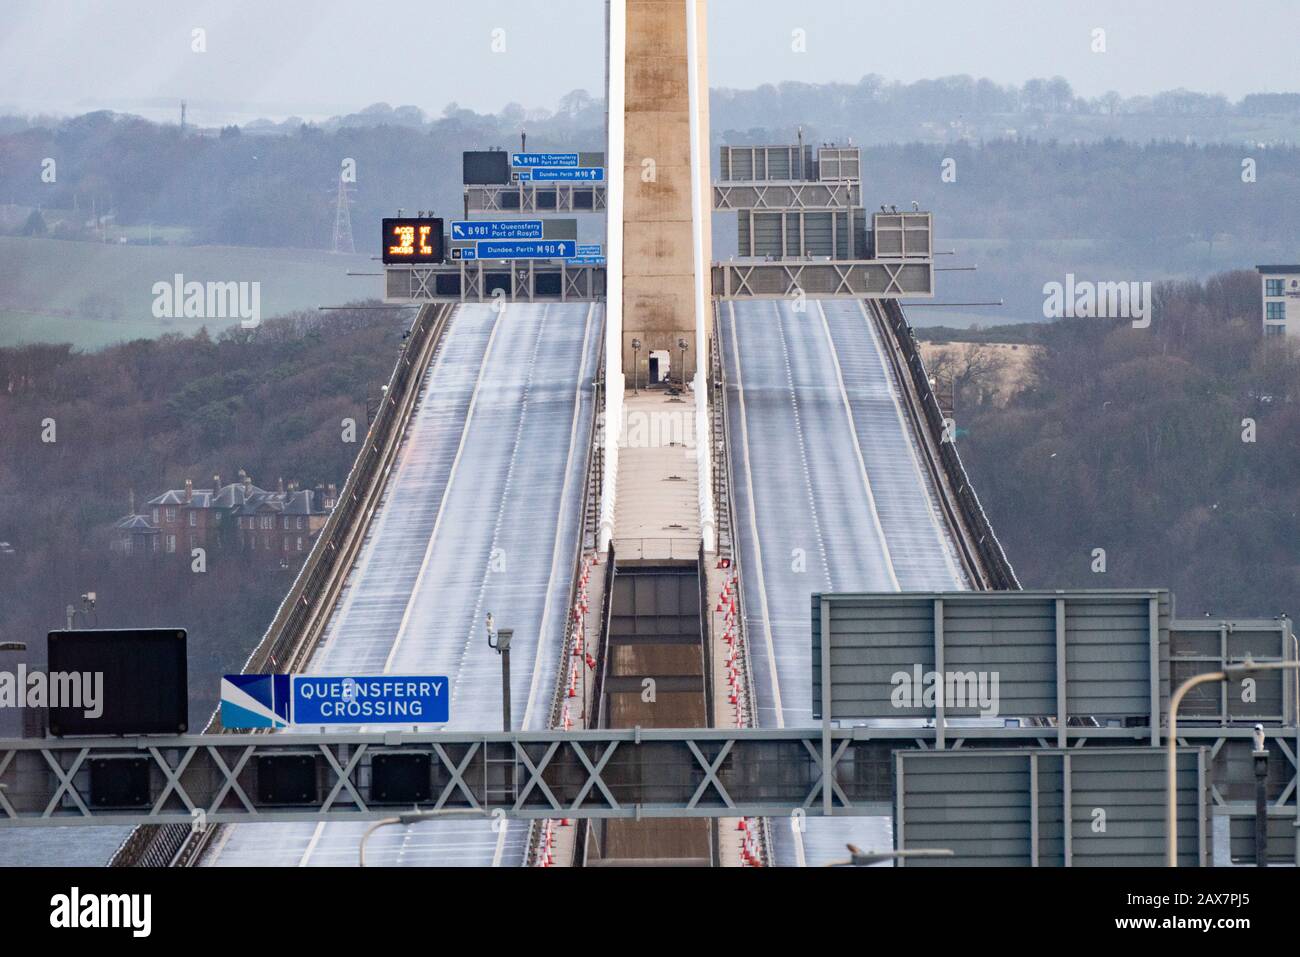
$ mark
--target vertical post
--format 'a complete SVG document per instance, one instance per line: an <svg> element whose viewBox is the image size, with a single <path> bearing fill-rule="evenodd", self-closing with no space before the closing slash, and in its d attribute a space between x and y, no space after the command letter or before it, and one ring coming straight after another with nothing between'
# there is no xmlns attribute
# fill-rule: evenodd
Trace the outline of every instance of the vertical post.
<svg viewBox="0 0 1300 957"><path fill-rule="evenodd" d="M503 731L508 734L511 730L510 671L509 663L510 659L510 653L508 646L501 651L502 669L502 699Z"/></svg>
<svg viewBox="0 0 1300 957"><path fill-rule="evenodd" d="M1253 751L1255 784L1255 826L1254 830L1255 862L1257 867L1267 867L1268 825L1268 808L1266 788L1268 769L1268 752L1265 748Z"/></svg>
<svg viewBox="0 0 1300 957"><path fill-rule="evenodd" d="M829 599L823 595L820 599L820 657L822 713L822 791L824 812L828 817L833 814L832 787L831 709L832 705L830 638L830 625L831 605Z"/></svg>
<svg viewBox="0 0 1300 957"><path fill-rule="evenodd" d="M937 751L945 748L945 718L946 714L945 703L946 682L944 668L944 599L936 598L933 603L934 663L936 678L935 713L934 717L936 734L935 744Z"/></svg>
<svg viewBox="0 0 1300 957"><path fill-rule="evenodd" d="M1064 597L1058 597L1055 601L1056 663L1057 746L1065 749L1068 745L1067 729L1068 723L1067 680L1066 657L1066 605Z"/></svg>
<svg viewBox="0 0 1300 957"><path fill-rule="evenodd" d="M905 849L904 765L904 756L906 752L900 750L895 753L895 819L894 836L895 850L901 851ZM895 866L905 866L905 858L900 856L895 861Z"/></svg>
<svg viewBox="0 0 1300 957"><path fill-rule="evenodd" d="M1229 662L1228 627L1226 622L1220 622L1220 669L1226 667ZM1228 726L1229 696L1229 686L1227 681L1220 683L1220 707L1221 713L1220 722L1221 726Z"/></svg>
<svg viewBox="0 0 1300 957"><path fill-rule="evenodd" d="M704 5L700 0L685 0L688 86L688 127L690 150L694 324L697 481L701 536L706 554L716 551L716 519L711 491L712 483L711 435L708 425L708 380L709 332L712 314L710 306L711 281L711 189L708 179L709 160L707 62L707 52L703 21ZM685 359L686 344L683 338L681 379L684 390L687 382Z"/></svg>
<svg viewBox="0 0 1300 957"><path fill-rule="evenodd" d="M1073 849L1072 845L1073 813L1071 756L1067 750L1062 756L1063 780L1063 835L1064 867L1072 867L1072 857Z"/></svg>
<svg viewBox="0 0 1300 957"><path fill-rule="evenodd" d="M1160 676L1161 665L1159 653L1159 597L1154 595L1148 600L1150 701L1151 746L1158 747L1160 743Z"/></svg>
<svg viewBox="0 0 1300 957"><path fill-rule="evenodd" d="M610 0L607 6L607 162L606 219L607 224L605 393L604 398L604 468L600 500L599 551L606 552L612 540L625 382L623 367L623 279L625 148L626 32L626 0Z"/></svg>
<svg viewBox="0 0 1300 957"><path fill-rule="evenodd" d="M1030 774L1030 865L1035 868L1039 866L1039 809L1038 756L1032 749L1029 753Z"/></svg>

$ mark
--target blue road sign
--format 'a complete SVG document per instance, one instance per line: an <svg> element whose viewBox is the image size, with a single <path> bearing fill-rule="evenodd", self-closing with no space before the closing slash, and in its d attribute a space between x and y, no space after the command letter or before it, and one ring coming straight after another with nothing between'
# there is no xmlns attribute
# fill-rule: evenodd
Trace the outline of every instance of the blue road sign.
<svg viewBox="0 0 1300 957"><path fill-rule="evenodd" d="M225 729L283 728L295 725L440 724L449 721L449 685L446 676L326 676L269 674L225 675L221 683L221 722Z"/></svg>
<svg viewBox="0 0 1300 957"><path fill-rule="evenodd" d="M440 724L449 721L449 684L446 676L330 676L296 675L293 679L293 721L295 725L424 724Z"/></svg>
<svg viewBox="0 0 1300 957"><path fill-rule="evenodd" d="M566 265L602 265L606 264L602 243L581 243L577 245L575 256L566 260Z"/></svg>
<svg viewBox="0 0 1300 957"><path fill-rule="evenodd" d="M540 241L478 241L477 245L477 259L545 259L568 258L576 255L576 242L572 240L542 240Z"/></svg>
<svg viewBox="0 0 1300 957"><path fill-rule="evenodd" d="M223 728L230 729L284 728L291 723L290 675L285 674L241 674L224 676L221 682L221 695L220 714Z"/></svg>
<svg viewBox="0 0 1300 957"><path fill-rule="evenodd" d="M537 167L530 170L520 170L519 179L530 179L534 181L604 181L604 167L576 167L572 168L550 167Z"/></svg>
<svg viewBox="0 0 1300 957"><path fill-rule="evenodd" d="M473 247L455 247L451 251L451 261L463 260L468 261L477 259L476 249Z"/></svg>
<svg viewBox="0 0 1300 957"><path fill-rule="evenodd" d="M579 162L579 154L575 153L513 153L512 158L512 166L517 167L577 167Z"/></svg>
<svg viewBox="0 0 1300 957"><path fill-rule="evenodd" d="M509 220L505 221L452 221L450 229L450 237L452 241L475 240L526 240L543 238L543 224L541 220Z"/></svg>

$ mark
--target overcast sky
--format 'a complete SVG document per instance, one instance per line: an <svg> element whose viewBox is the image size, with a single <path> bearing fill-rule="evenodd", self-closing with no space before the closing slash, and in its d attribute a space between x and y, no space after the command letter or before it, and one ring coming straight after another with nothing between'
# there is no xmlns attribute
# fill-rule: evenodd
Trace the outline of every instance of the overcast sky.
<svg viewBox="0 0 1300 957"><path fill-rule="evenodd" d="M312 119L349 112L378 101L414 105L436 115L451 101L479 111L495 111L510 101L552 109L563 94L578 87L597 92L603 84L603 0L0 0L0 111L73 113L102 108L158 114L185 98L198 124L295 114ZM1293 0L710 0L710 78L712 85L746 88L786 80L855 82L868 72L903 81L961 73L1017 84L1031 77L1062 75L1084 96L1113 89L1126 96L1182 87L1237 97L1256 91L1300 91L1300 2ZM1091 52L1092 30L1105 29L1107 52ZM206 30L206 53L192 52L193 29ZM791 50L794 30L806 31L806 53Z"/></svg>

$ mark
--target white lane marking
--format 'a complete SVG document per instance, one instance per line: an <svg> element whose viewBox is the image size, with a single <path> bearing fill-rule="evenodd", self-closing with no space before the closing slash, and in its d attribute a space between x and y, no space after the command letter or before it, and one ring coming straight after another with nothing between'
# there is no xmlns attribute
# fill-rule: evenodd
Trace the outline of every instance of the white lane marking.
<svg viewBox="0 0 1300 957"><path fill-rule="evenodd" d="M769 669L777 726L783 728L785 724L771 623L764 577L760 539L756 519L757 507L754 494L749 448L747 418L740 351L736 330L734 303L729 301L728 306L735 362L737 391L739 399L743 455L749 503L749 521L754 548L758 588L768 654ZM796 859L798 866L807 866L802 834L796 830L795 835Z"/></svg>
<svg viewBox="0 0 1300 957"><path fill-rule="evenodd" d="M795 429L804 479L804 485L813 524L813 531L821 558L826 584L826 591L834 591L834 584L814 497L798 401L789 354L789 350L783 326L783 315L780 302L774 300L775 318L779 338L781 343L790 403L794 419Z"/></svg>
<svg viewBox="0 0 1300 957"><path fill-rule="evenodd" d="M876 346L875 353L885 375L885 381L890 384L889 394L899 422L901 433L909 450L919 486L924 492L923 497L948 568L954 583L959 587L963 586L964 578L957 566L949 543L944 532L946 524L941 522L926 479L926 473L922 468L917 447L901 408L899 397L895 388L893 376L883 354L884 344L880 342L873 322L868 314L863 300L856 301L873 342Z"/></svg>
<svg viewBox="0 0 1300 957"><path fill-rule="evenodd" d="M546 634L552 606L553 586L556 564L561 557L565 511L564 506L571 482L573 458L577 442L583 392L586 387L586 375L593 314L595 306L594 301L588 309L584 334L579 361L578 385L575 392L569 448L564 471L564 481L558 512L551 567L552 575L547 585L542 617L537 640L537 652L534 656L532 678L527 702L521 724L521 730L528 728L534 706L539 676L542 670L540 653L543 638ZM505 819L499 832L492 863L493 868L501 865L506 837L510 822ZM578 547L581 551L582 543L580 526ZM579 522L584 521L584 516L578 515ZM579 480L585 481L585 474Z"/></svg>
<svg viewBox="0 0 1300 957"><path fill-rule="evenodd" d="M466 659L470 652L476 629L476 623L480 620L492 570L492 555L498 551L497 547L505 517L513 482L514 473L529 411L530 395L537 365L537 359L549 314L550 304L545 304L543 308L529 358L527 375L519 394L517 426L506 469L492 535L488 545L488 560L483 569L482 576L465 641L461 653L453 686L453 693L464 676Z"/></svg>
<svg viewBox="0 0 1300 957"><path fill-rule="evenodd" d="M358 587L368 574L370 564L379 549L367 546L363 541L361 561L350 571L345 585L346 593L342 604L332 616L327 629L329 633L327 640L312 658L313 663L327 661L332 646L337 642L357 594L367 589ZM430 398L450 340L454 324L460 317L460 305L456 305L447 320L442 339L436 347L432 366L426 377L422 396L418 398L408 423L408 430L412 426ZM410 457L402 453L399 445L399 458L395 469L389 480L394 483L385 493L375 508L381 508L389 493L408 469ZM378 524L386 525L387 512L381 512L379 522L371 527L371 536L379 532ZM404 436L401 444L405 444L408 438Z"/></svg>
<svg viewBox="0 0 1300 957"><path fill-rule="evenodd" d="M428 565L448 494L465 444L482 380L504 310L503 309L494 322L475 383L458 447L439 506L438 514L426 548L419 572L408 599L398 631L383 669L383 673L388 673L409 621L415 598L419 591ZM298 866L307 866L324 832L326 822L318 823Z"/></svg>
<svg viewBox="0 0 1300 957"><path fill-rule="evenodd" d="M564 520L565 516L564 505L570 491L573 473L573 460L578 440L578 428L581 418L582 400L587 384L584 374L587 368L593 314L595 306L594 302L589 306L579 362L579 383L575 391L570 440L564 473L564 480L556 526L551 567L553 580L557 561L561 560ZM540 671L535 657L530 691L521 725L521 731L528 728L534 706ZM538 637L539 651L542 638L546 633L552 608L553 589L549 580ZM579 549L582 544L580 536Z"/></svg>
<svg viewBox="0 0 1300 957"><path fill-rule="evenodd" d="M404 637L412 616L416 597L419 593L428 568L445 510L468 437L482 382L492 354L497 332L501 327L508 307L502 306L493 325L476 380L457 449L438 508L438 514L425 551L417 577L409 597L393 644L384 664L383 672L388 674Z"/></svg>
<svg viewBox="0 0 1300 957"><path fill-rule="evenodd" d="M754 550L760 605L763 620L773 698L778 729L785 726L779 679L776 667L776 658L765 584L761 548L756 518L757 507L754 495L749 447L748 432L740 351L736 329L734 302L728 301L733 354L735 359L737 394L739 398L742 445L749 505L749 521Z"/></svg>
<svg viewBox="0 0 1300 957"><path fill-rule="evenodd" d="M817 305L831 360L834 367L837 382L849 427L849 435L860 469L860 475L867 498L873 524L877 533L882 553L893 589L897 592L901 589L888 544L879 515L875 498L865 464L857 434L855 422L844 381L841 368L824 309L820 300L814 300Z"/></svg>
<svg viewBox="0 0 1300 957"><path fill-rule="evenodd" d="M299 867L306 867L320 840L326 825L326 821L321 821L315 827L314 832L304 853L298 864Z"/></svg>

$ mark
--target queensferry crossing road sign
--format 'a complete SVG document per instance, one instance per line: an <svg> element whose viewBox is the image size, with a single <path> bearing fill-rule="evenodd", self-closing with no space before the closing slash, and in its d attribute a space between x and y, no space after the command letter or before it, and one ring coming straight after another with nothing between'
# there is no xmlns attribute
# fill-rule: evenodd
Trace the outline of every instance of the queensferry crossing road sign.
<svg viewBox="0 0 1300 957"><path fill-rule="evenodd" d="M311 675L226 675L221 682L221 721L225 729L280 728L294 726L393 724L446 724L449 719L449 682L445 676L364 675L359 676Z"/></svg>

